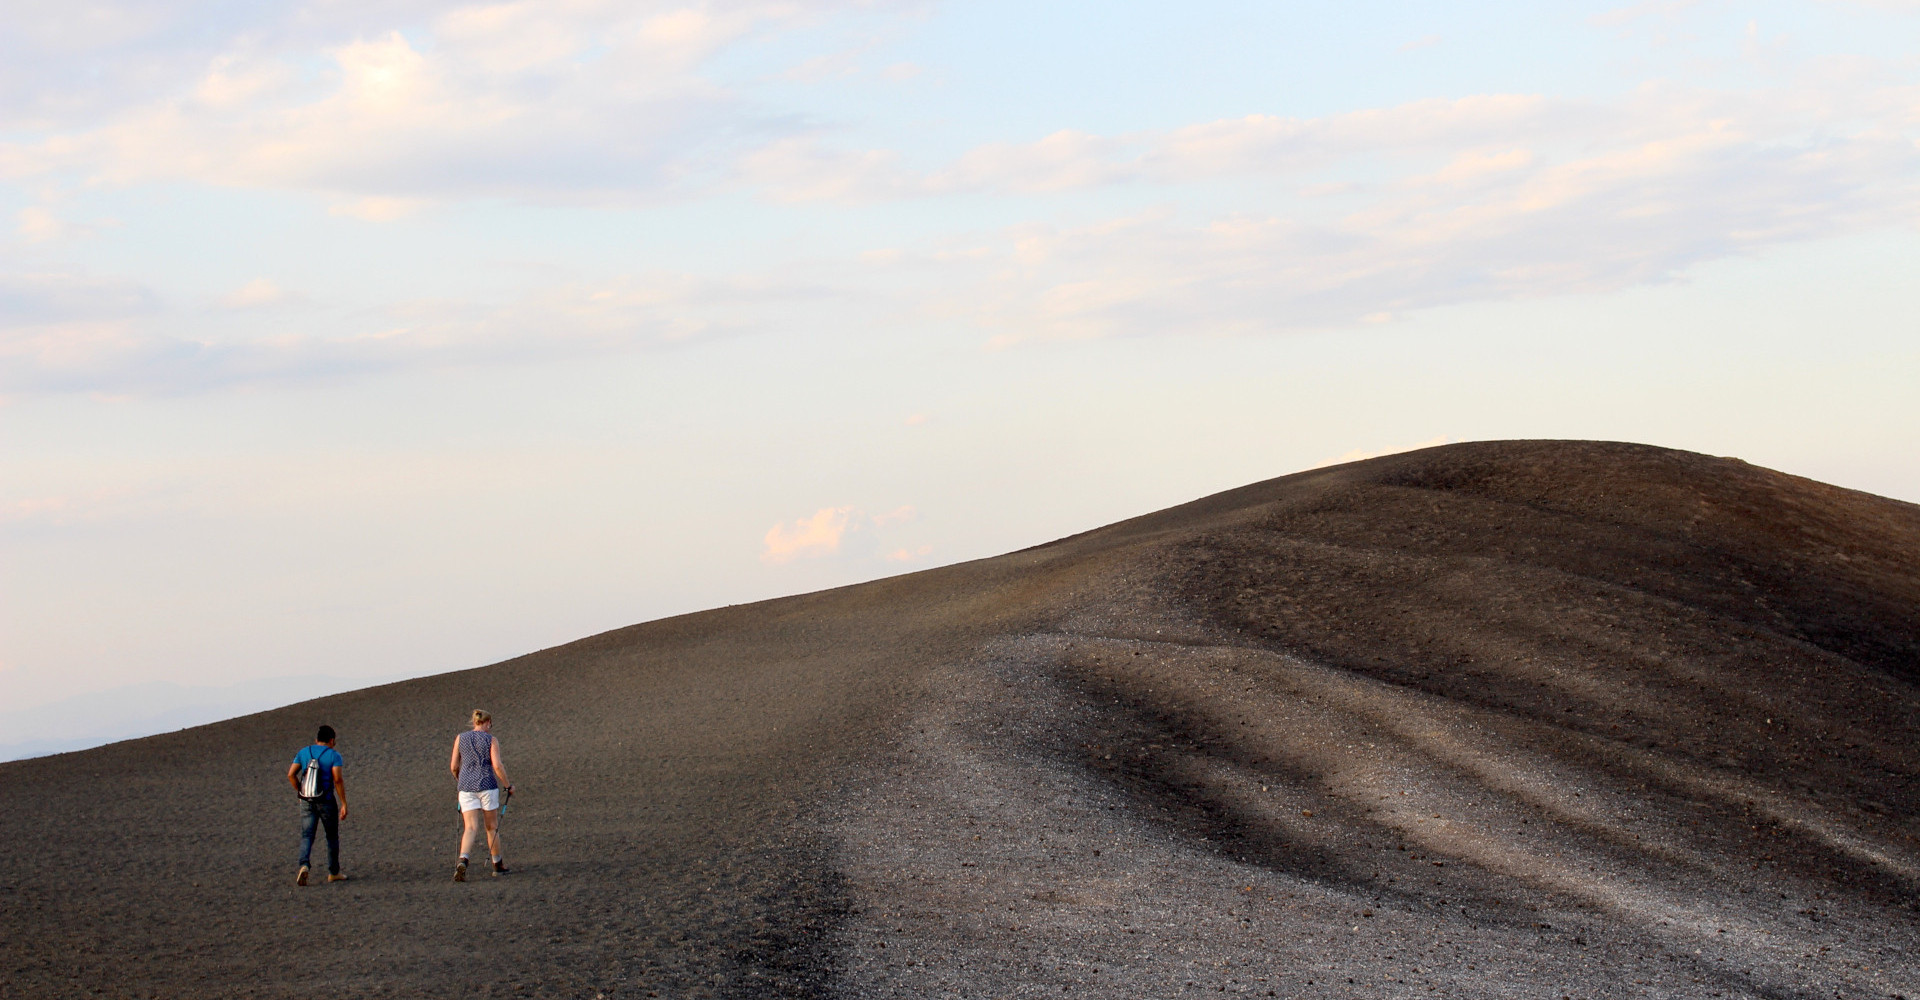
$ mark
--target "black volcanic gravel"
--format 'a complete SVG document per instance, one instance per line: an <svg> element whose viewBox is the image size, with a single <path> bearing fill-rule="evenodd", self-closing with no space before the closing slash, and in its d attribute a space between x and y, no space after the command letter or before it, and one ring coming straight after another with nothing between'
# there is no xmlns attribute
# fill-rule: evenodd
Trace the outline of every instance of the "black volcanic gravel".
<svg viewBox="0 0 1920 1000"><path fill-rule="evenodd" d="M98 750L0 765L0 997L1183 997L1201 993L1291 997L1920 997L1920 508L1706 456L1625 444L1501 441L1438 448L1277 479L1011 555L855 587L639 625L485 668L397 684ZM504 824L513 875L450 882L457 819L444 771L447 745L472 706L493 710L520 793ZM292 885L297 834L285 763L319 721L341 730L354 811L343 827L349 883Z"/></svg>

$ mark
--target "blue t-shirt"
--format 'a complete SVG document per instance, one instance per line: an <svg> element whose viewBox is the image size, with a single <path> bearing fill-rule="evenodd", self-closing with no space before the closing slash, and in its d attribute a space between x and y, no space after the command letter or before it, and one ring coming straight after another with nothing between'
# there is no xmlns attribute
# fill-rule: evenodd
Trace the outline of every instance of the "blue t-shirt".
<svg viewBox="0 0 1920 1000"><path fill-rule="evenodd" d="M321 790L323 794L331 793L333 781L332 768L344 766L343 758L336 750L323 744L314 744L306 747L296 754L294 761L295 766L303 771L309 761L317 757L320 762L320 772Z"/></svg>

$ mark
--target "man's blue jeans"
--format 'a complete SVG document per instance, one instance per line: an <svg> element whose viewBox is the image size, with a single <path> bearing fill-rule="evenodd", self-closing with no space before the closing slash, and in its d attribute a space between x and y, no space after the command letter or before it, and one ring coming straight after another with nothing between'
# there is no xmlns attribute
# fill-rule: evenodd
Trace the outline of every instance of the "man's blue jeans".
<svg viewBox="0 0 1920 1000"><path fill-rule="evenodd" d="M327 845L329 874L340 873L338 823L338 808L336 798L330 792L319 799L301 800L304 818L301 854L298 862L302 866L309 866L315 838L317 824L323 826Z"/></svg>

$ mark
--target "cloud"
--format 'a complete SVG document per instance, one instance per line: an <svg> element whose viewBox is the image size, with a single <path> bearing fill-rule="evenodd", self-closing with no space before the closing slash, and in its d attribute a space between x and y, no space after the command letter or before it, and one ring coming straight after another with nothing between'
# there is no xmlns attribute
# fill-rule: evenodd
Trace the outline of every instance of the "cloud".
<svg viewBox="0 0 1920 1000"><path fill-rule="evenodd" d="M52 519L64 513L74 505L73 498L65 496L47 496L29 498L7 502L0 502L0 523L46 519Z"/></svg>
<svg viewBox="0 0 1920 1000"><path fill-rule="evenodd" d="M1589 23L1602 27L1621 27L1647 17L1670 18L1698 4L1700 0L1644 0L1638 3L1605 11L1590 17Z"/></svg>
<svg viewBox="0 0 1920 1000"><path fill-rule="evenodd" d="M886 0L714 0L704 3L415 3L388 12L389 22L409 28L368 33L366 14L327 4L243 14L216 48L157 40L188 18L168 15L131 34L114 34L89 54L89 64L110 62L120 46L172 48L172 58L145 66L144 79L72 103L20 76L11 106L35 105L0 144L0 177L72 174L96 185L185 180L214 185L320 192L336 196L338 212L382 221L416 200L487 197L556 202L633 201L721 178L738 155L797 126L742 99L702 73L709 59L739 42L771 32L815 26L836 14L888 8ZM51 35L79 29L67 24L45 28Z"/></svg>
<svg viewBox="0 0 1920 1000"><path fill-rule="evenodd" d="M799 306L814 303L850 312L850 299L807 284L757 274L714 279L667 272L535 288L498 303L433 300L401 301L369 314L304 319L302 325L216 323L219 314L297 302L300 298L263 279L230 293L215 312L196 314L164 305L159 296L137 283L59 274L0 275L0 391L172 395L250 384L337 379L390 371L526 363L669 347L697 339L733 336L765 329L794 327Z"/></svg>
<svg viewBox="0 0 1920 1000"><path fill-rule="evenodd" d="M1307 117L1257 114L1109 135L1070 127L919 163L909 150L861 148L807 115L769 112L715 81L715 58L747 40L819 24L852 11L913 7L860 0L721 0L700 4L421 3L378 21L334 3L261 14L185 56L141 66L147 84L65 98L0 71L36 96L18 99L0 150L0 174L60 187L169 180L314 192L335 216L387 223L451 198L630 204L744 191L784 202L842 202L1036 196L1131 187L1143 195L1104 219L1085 213L1125 198L1084 199L1065 222L953 231L792 274L656 275L537 288L488 300L399 302L322 323L228 331L161 308L157 297L104 283L99 304L0 284L0 390L170 391L421 366L492 363L638 349L775 328L877 305L894 315L970 322L998 347L1042 338L1259 333L1347 326L1447 304L1609 290L1672 279L1697 263L1779 244L1913 222L1920 202L1919 91L1886 65L1814 60L1766 89L1723 91L1658 83L1608 101L1496 92ZM97 44L77 41L82 15L37 5L20 31L67 55L138 54L191 21L192 8L161 3L130 26L99 24ZM73 230L46 208L20 214L19 235L44 241ZM39 319L8 314L19 294L41 301ZM1663 13L1659 3L1622 18Z"/></svg>
<svg viewBox="0 0 1920 1000"><path fill-rule="evenodd" d="M919 512L912 505L903 505L892 510L870 515L851 506L821 508L811 516L773 525L763 537L762 561L771 565L781 565L798 559L822 557L841 553L846 542L857 536L862 540L853 554L859 557L895 560L931 552L929 545L915 549L899 548L887 553L880 540L889 530L916 520Z"/></svg>
<svg viewBox="0 0 1920 1000"><path fill-rule="evenodd" d="M825 201L859 201L900 197L911 193L911 178L899 167L900 155L891 151L835 151L810 138L794 137L775 140L743 155L735 168L741 181L757 187L776 200L792 202Z"/></svg>
<svg viewBox="0 0 1920 1000"><path fill-rule="evenodd" d="M90 228L76 225L60 218L49 208L42 206L29 206L16 213L16 233L28 243L43 243L89 233Z"/></svg>
<svg viewBox="0 0 1920 1000"><path fill-rule="evenodd" d="M223 297L220 304L226 309L240 310L264 308L298 301L299 296L280 287L269 279L259 278L251 281Z"/></svg>
<svg viewBox="0 0 1920 1000"><path fill-rule="evenodd" d="M1036 194L1125 183L1180 183L1230 175L1296 173L1366 156L1414 154L1474 149L1524 136L1531 141L1576 134L1611 115L1606 109L1528 95L1482 95L1452 100L1432 99L1311 119L1258 114L1191 125L1177 129L1106 136L1065 129L1028 143L997 142L977 146L946 166L918 172L906 170L898 153L890 150L835 150L809 135L784 138L745 156L741 176L783 200L868 200L967 193Z"/></svg>
<svg viewBox="0 0 1920 1000"><path fill-rule="evenodd" d="M798 558L815 557L834 553L838 550L852 518L852 507L821 508L811 517L774 525L765 535L761 561L776 565L786 563Z"/></svg>
<svg viewBox="0 0 1920 1000"><path fill-rule="evenodd" d="M926 290L930 314L979 324L998 348L1026 340L1161 334L1243 334L1340 327L1449 304L1607 291L1673 279L1695 264L1791 241L1821 238L1920 221L1920 151L1903 120L1920 101L1914 88L1834 88L1742 96L1649 90L1631 108L1589 109L1583 117L1612 123L1572 143L1522 125L1538 113L1529 101L1453 102L1433 109L1447 124L1405 130L1427 148L1395 174L1329 200L1280 202L1271 210L1196 217L1173 206L1069 228L1029 224L966 239L967 255L922 254L917 260L945 286ZM1229 128L1176 131L1155 157L1186 149L1183 170L1328 153L1330 142L1299 143L1283 136L1338 135L1349 149L1376 142L1374 127L1363 114L1334 129L1240 121ZM1848 114L1870 120L1846 129L1826 125ZM1457 150L1441 139L1455 130L1464 137Z"/></svg>
<svg viewBox="0 0 1920 1000"><path fill-rule="evenodd" d="M900 548L888 553L885 557L888 561L901 562L906 562L929 556L933 550L932 545L922 545L914 549Z"/></svg>
<svg viewBox="0 0 1920 1000"><path fill-rule="evenodd" d="M917 516L917 510L912 505L904 505L891 511L875 515L871 518L873 525L881 527L913 521Z"/></svg>
<svg viewBox="0 0 1920 1000"><path fill-rule="evenodd" d="M127 279L99 278L81 273L56 271L13 273L0 272L0 337L5 331L31 329L48 324L81 321L117 320L150 314L158 308L159 297L144 285Z"/></svg>
<svg viewBox="0 0 1920 1000"><path fill-rule="evenodd" d="M1433 447L1445 445L1451 440L1445 436L1439 436L1415 444L1372 450L1357 449L1349 451L1336 458L1326 460L1309 467L1317 469Z"/></svg>
<svg viewBox="0 0 1920 1000"><path fill-rule="evenodd" d="M389 222L414 214L425 204L420 198L399 198L370 196L333 204L328 209L330 215L338 217L349 217L371 222Z"/></svg>

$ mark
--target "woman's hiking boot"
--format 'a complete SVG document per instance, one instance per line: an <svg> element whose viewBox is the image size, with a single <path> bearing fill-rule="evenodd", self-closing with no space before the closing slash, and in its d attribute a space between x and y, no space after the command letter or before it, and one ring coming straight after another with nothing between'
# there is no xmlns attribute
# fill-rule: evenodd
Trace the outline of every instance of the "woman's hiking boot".
<svg viewBox="0 0 1920 1000"><path fill-rule="evenodd" d="M453 876L454 882L462 882L466 881L466 875L468 864L467 859L461 859L456 866Z"/></svg>

